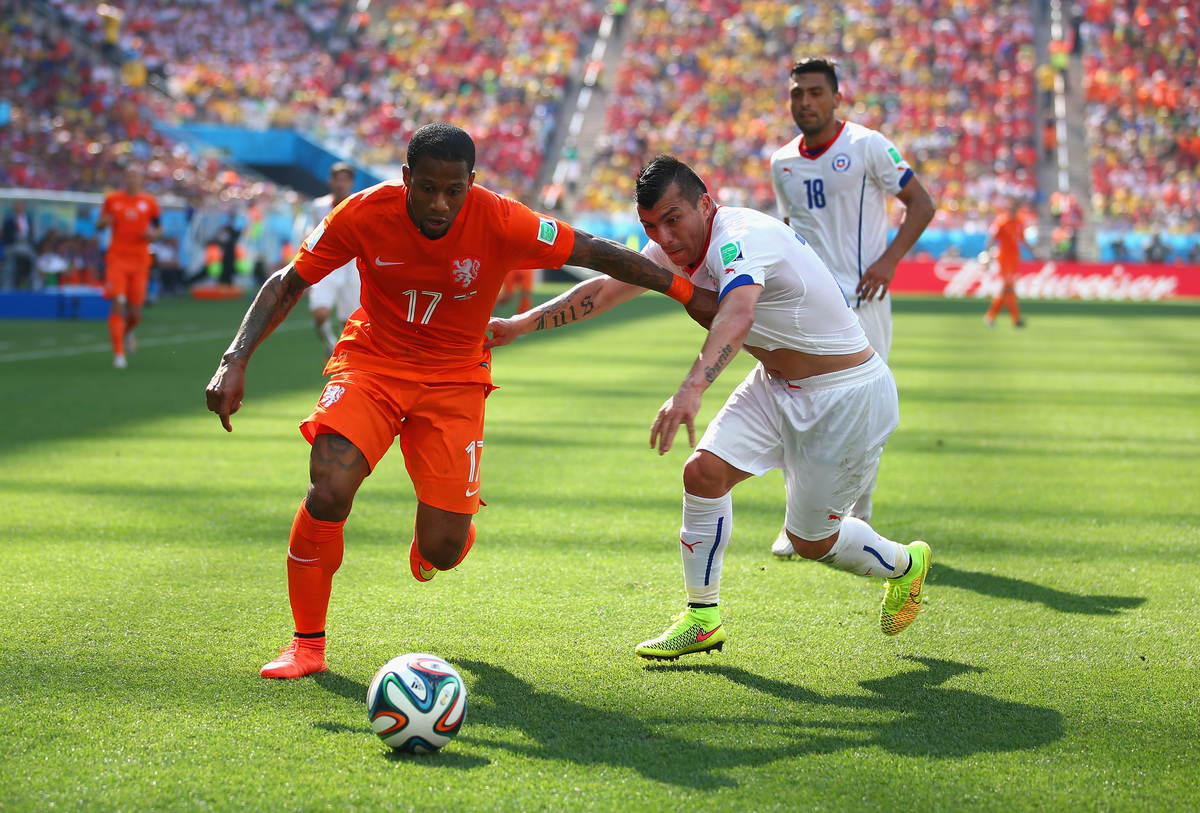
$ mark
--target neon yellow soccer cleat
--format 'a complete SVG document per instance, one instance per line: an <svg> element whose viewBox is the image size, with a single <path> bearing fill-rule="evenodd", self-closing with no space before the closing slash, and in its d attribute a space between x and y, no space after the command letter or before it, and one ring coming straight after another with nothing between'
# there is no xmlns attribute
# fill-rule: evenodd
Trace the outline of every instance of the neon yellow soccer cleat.
<svg viewBox="0 0 1200 813"><path fill-rule="evenodd" d="M644 659L673 661L685 654L721 650L727 638L716 607L706 608L688 608L673 618L673 623L661 636L643 642L636 647L635 654Z"/></svg>
<svg viewBox="0 0 1200 813"><path fill-rule="evenodd" d="M903 576L887 580L887 589L882 603L880 618L881 628L884 634L894 636L906 629L915 619L921 607L924 595L923 591L925 578L930 569L932 554L928 544L922 541L916 541L905 546L910 555L912 563L907 573Z"/></svg>

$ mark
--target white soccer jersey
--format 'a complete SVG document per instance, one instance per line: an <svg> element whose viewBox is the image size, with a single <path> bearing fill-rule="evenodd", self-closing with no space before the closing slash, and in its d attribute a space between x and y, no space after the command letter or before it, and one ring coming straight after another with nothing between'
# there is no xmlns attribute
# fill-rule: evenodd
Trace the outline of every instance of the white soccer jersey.
<svg viewBox="0 0 1200 813"><path fill-rule="evenodd" d="M309 310L332 309L342 323L361 305L361 280L356 260L351 260L310 287L309 292ZM303 242L324 220L333 208L333 195L325 195L314 199L303 209L295 224L297 242Z"/></svg>
<svg viewBox="0 0 1200 813"><path fill-rule="evenodd" d="M770 351L785 348L816 355L837 355L858 352L869 344L856 316L831 273L805 240L774 217L747 208L717 207L703 259L693 268L682 268L697 286L717 291L721 299L731 289L748 283L764 286L755 310L754 322L744 344ZM650 241L643 253L661 265L679 269L656 243Z"/></svg>
<svg viewBox="0 0 1200 813"><path fill-rule="evenodd" d="M333 208L333 200L332 195L325 195L314 199L302 207L300 214L297 218L294 227L295 243L300 244L320 224Z"/></svg>
<svg viewBox="0 0 1200 813"><path fill-rule="evenodd" d="M773 154L770 162L772 179L780 217L788 219L790 226L808 241L833 272L853 307L860 305L855 290L862 275L883 254L887 246L887 198L897 195L913 176L911 168L891 142L878 132L851 122L843 122L842 129L832 142L815 157L806 157L800 150L803 136L799 136Z"/></svg>

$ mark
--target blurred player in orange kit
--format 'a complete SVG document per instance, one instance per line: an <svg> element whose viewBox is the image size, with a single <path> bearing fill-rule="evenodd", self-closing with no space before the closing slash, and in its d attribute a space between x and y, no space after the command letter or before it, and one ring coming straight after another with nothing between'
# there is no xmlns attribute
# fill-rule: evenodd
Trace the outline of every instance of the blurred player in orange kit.
<svg viewBox="0 0 1200 813"><path fill-rule="evenodd" d="M142 307L146 298L152 262L149 245L162 236L159 204L153 196L142 191L144 176L139 168L130 166L124 171L124 189L106 195L97 224L97 229L112 228L110 244L105 257L105 295L110 301L109 329L113 352L113 365L122 370L127 366L126 352L137 349L133 331L142 320Z"/></svg>
<svg viewBox="0 0 1200 813"><path fill-rule="evenodd" d="M520 313L532 308L532 290L534 286L535 269L515 269L509 273L506 279L498 302L504 304L511 300L514 294L518 294L519 296L516 312Z"/></svg>
<svg viewBox="0 0 1200 813"><path fill-rule="evenodd" d="M1001 291L994 297L984 320L987 327L992 328L996 317L1002 308L1007 304L1015 327L1024 327L1025 323L1020 314L1015 288L1019 276L1020 248L1023 244L1032 254L1032 250L1024 236L1024 224L1021 217L1019 202L1014 199L1010 203L1006 212L1001 213L991 225L989 233L989 243L995 246L1002 286Z"/></svg>
<svg viewBox="0 0 1200 813"><path fill-rule="evenodd" d="M309 234L294 259L264 282L206 390L207 405L231 432L230 416L242 406L246 366L254 350L285 318L307 288L355 258L362 277L361 307L353 313L324 371L332 377L300 429L311 445L309 488L292 524L287 557L289 595L296 632L291 642L260 673L267 678L294 678L325 670L325 624L333 576L342 562L344 525L359 487L397 437L418 501L409 558L412 575L422 583L461 563L476 539L473 517L480 505L484 401L491 389L491 353L483 347L490 314L506 277L512 269L580 265L636 285L664 292L683 303L692 317L705 325L717 311L716 294L694 289L691 282L621 244L590 235L474 183L475 144L465 131L445 123L432 123L413 133L400 181L387 181L352 195ZM564 319L582 318L595 306L584 298Z"/></svg>

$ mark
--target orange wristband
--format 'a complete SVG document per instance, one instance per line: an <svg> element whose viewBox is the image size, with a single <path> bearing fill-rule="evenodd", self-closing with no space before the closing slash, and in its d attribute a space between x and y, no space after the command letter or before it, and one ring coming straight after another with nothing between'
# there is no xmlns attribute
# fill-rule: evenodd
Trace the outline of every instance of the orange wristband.
<svg viewBox="0 0 1200 813"><path fill-rule="evenodd" d="M679 275L674 275L670 285L666 292L666 295L685 305L689 302L693 295L694 291L694 285L691 281L684 277Z"/></svg>

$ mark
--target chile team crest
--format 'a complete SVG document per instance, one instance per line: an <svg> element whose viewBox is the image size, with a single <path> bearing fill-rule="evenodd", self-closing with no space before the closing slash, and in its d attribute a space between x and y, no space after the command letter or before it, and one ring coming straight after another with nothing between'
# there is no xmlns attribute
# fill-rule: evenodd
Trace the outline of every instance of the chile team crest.
<svg viewBox="0 0 1200 813"><path fill-rule="evenodd" d="M477 277L482 263L478 259L471 257L464 257L452 261L451 269L453 278L456 284L465 289L471 285Z"/></svg>
<svg viewBox="0 0 1200 813"><path fill-rule="evenodd" d="M851 162L850 157L844 153L840 153L833 158L832 165L833 170L837 172L844 172L849 169Z"/></svg>

